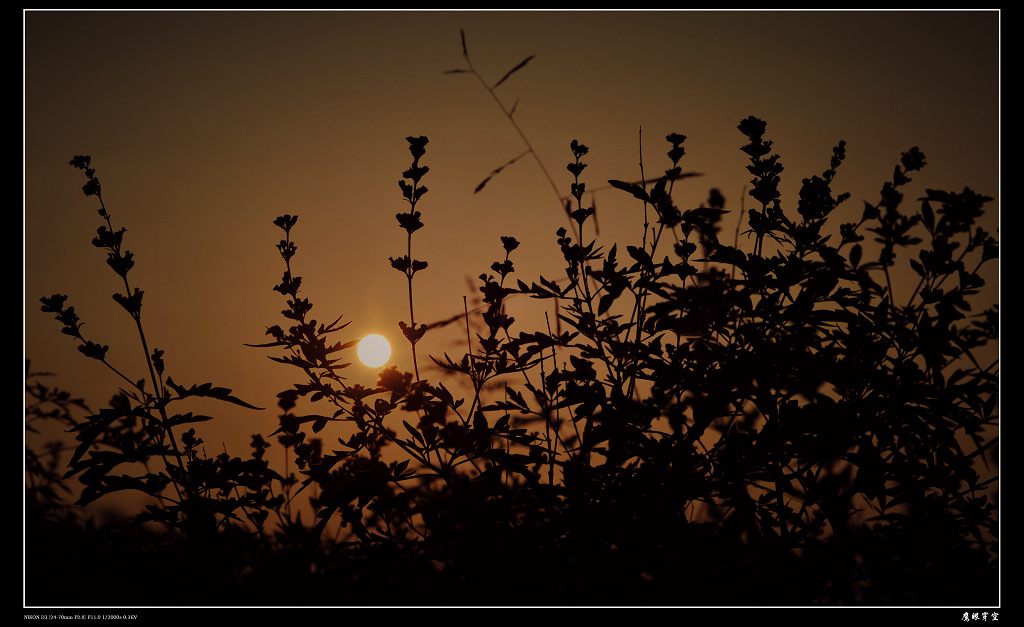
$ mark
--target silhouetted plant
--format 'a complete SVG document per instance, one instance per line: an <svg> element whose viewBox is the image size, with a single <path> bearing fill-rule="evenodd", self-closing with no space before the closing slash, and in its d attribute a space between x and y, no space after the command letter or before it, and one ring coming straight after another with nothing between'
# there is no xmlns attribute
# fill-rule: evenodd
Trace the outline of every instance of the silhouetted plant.
<svg viewBox="0 0 1024 627"><path fill-rule="evenodd" d="M69 164L85 172L84 194L98 198L103 223L92 243L107 253L107 264L121 280L125 291L112 297L128 313L137 332L144 355L147 376L135 380L107 358L108 347L83 336L83 323L73 307L65 305L67 297L59 293L41 299L43 312L53 313L63 332L79 342L79 351L110 369L126 383L105 408L72 422L65 411L51 417L62 419L77 441L62 479L76 477L82 485L75 505L82 506L119 491L135 491L149 497L150 502L128 522L129 528L163 527L163 536L145 536L155 544L140 546L136 555L130 545L116 547L117 556L96 556L97 561L138 558L159 545L164 577L176 586L162 590L157 577L144 583L133 579L129 568L117 573L101 563L89 565L104 577L80 582L72 598L87 600L95 590L103 590L99 597L134 601L190 592L200 599L210 592L202 584L214 581L227 586L251 565L246 563L254 547L259 546L268 514L280 507L281 497L272 495L272 484L278 477L262 457L266 445L254 435L252 459L244 460L224 453L213 458L205 455L203 442L191 425L213 417L172 411L185 399L202 396L249 408L256 408L232 395L231 390L208 383L186 386L176 384L166 370L163 350L149 348L142 320L142 290L130 284L129 274L134 265L134 255L124 247L124 228L115 229L103 200L100 182L88 156L75 156ZM71 402L63 396L54 397L36 383L28 391L41 400ZM27 470L30 477L50 478L34 462ZM26 407L26 420L40 415L38 405ZM37 560L34 550L44 548L44 541L30 547L26 559ZM39 459L28 453L28 461Z"/></svg>
<svg viewBox="0 0 1024 627"><path fill-rule="evenodd" d="M981 367L973 352L997 336L995 308L958 328L981 281L976 270L997 255L996 239L973 225L986 197L928 191L918 215L901 215L899 190L925 162L917 148L904 154L878 204L865 206L861 221L842 225L836 247L825 232L828 217L848 196L833 197L830 185L846 153L841 141L824 173L804 180L795 220L782 211L778 187L781 165L759 119L741 122L753 176L751 196L762 205L747 214L751 253L718 241L724 199L713 189L706 206L680 211L671 198L686 137L669 135L671 168L651 186L615 181L658 217L622 263L615 244L605 254L596 241L576 242L561 228L556 237L566 264L564 279L507 285L516 238L502 237L506 257L481 276L483 330L461 359L433 358L437 365L468 380L471 399L456 399L448 387L386 369L376 390L362 391L351 418L362 437L401 447L403 461L354 482L370 492L349 491L326 515L343 509L365 546L401 545L401 554L429 555L449 591L470 603L533 601L737 603L946 603L951 599L992 598L995 554L995 507L973 463L994 446L997 396L996 363ZM571 331L510 333L513 323L501 305L512 293L565 302L558 317ZM910 262L922 281L905 306L895 305L889 272L897 251L922 243L909 231L921 221L932 243ZM581 234L593 209L583 205L586 146L573 141L571 218ZM877 234L878 262L863 263L863 229ZM400 409L418 416L395 432L383 426L384 418ZM408 236L421 226L418 211L397 216ZM427 140L409 138L416 173ZM525 597L512 585L521 580L533 581L536 596ZM411 324L399 323L413 347L423 336ZM391 263L412 279L411 256ZM388 526L381 528L375 507L387 502ZM959 286L943 292L937 286L955 272ZM961 256L950 257L960 235L968 238ZM658 251L672 234L672 258ZM400 517L404 533L399 542L391 530ZM499 389L498 398L485 398L486 389ZM403 509L390 509L399 492ZM401 184L407 201L415 187ZM937 223L931 204L942 203Z"/></svg>
<svg viewBox="0 0 1024 627"><path fill-rule="evenodd" d="M51 434L44 444L44 451L40 452L26 443L25 456L26 486L25 500L27 509L39 511L36 515L41 517L54 513L60 516L68 513L67 500L73 493L63 480L66 461L63 456L67 444ZM45 385L42 379L54 374L30 370L30 363L26 361L26 384L25 427L27 433L40 434L51 431L51 425L62 431L71 431L77 427L79 420L75 413L90 411L82 399L73 397L65 390Z"/></svg>
<svg viewBox="0 0 1024 627"><path fill-rule="evenodd" d="M329 325L313 319L293 270L297 216L283 215L273 222L285 233L277 247L286 265L276 291L286 297L285 324L269 327L271 341L257 346L284 351L270 359L300 369L303 378L278 396L279 428L273 433L299 474L270 472L261 456L268 443L255 435L253 460L206 459L193 432L173 429L201 417L168 414L169 404L197 394L242 404L226 390L208 385L185 388L164 379L162 353L146 350L156 394L135 383L110 408L72 425L81 442L68 472L85 483L83 502L123 488L136 488L159 499L138 520L160 521L177 537L219 538L245 528L247 540L230 543L217 555L247 560L214 575L230 579L236 602L272 593L273 604L986 605L998 602L996 504L989 501L996 474L982 474L998 443L998 361L983 362L982 349L998 340L998 309L970 310L984 283L978 271L998 256L998 240L976 224L989 198L967 189L959 193L930 190L907 212L901 190L926 163L917 148L903 154L877 203L864 202L857 219L835 226L849 194L834 194L835 177L846 152L840 141L823 173L802 180L795 211L785 211L779 190L782 162L754 116L740 121L753 198L731 245L721 238L726 201L717 189L698 207L680 207L673 198L686 136L668 134L668 169L649 179L641 164L640 182L608 181L643 208L643 230L638 242L605 244L588 234L594 209L584 202L587 146L573 140L569 146L571 236L565 227L554 233L565 267L560 277L514 280L513 254L520 242L511 235L500 238L501 255L479 276L482 307L472 315L465 306L466 350L462 356L431 355L443 374L435 382L422 378L416 352L431 325L416 322L413 277L427 264L413 257L412 234L422 227L426 137L408 137L412 165L398 183L408 210L396 215L406 238L406 253L389 261L407 277L409 320L397 322L413 353L413 373L382 369L376 387L348 384L343 356L355 343L338 317ZM128 294L115 297L133 317L141 336L141 291L129 292L127 251L108 220L96 243L105 249ZM558 305L554 328L520 330L504 306L509 297L524 297ZM86 355L105 362L105 349L81 335L81 324L62 296L42 299ZM116 477L120 463L166 458L163 471ZM906 260L918 284L906 294L896 289L892 269ZM308 527L288 507L301 493L312 510L315 522ZM83 157L91 194L100 186ZM34 474L52 484L52 473L33 463ZM269 512L275 512L276 532L267 532Z"/></svg>
<svg viewBox="0 0 1024 627"><path fill-rule="evenodd" d="M457 74L468 73L477 79L495 102L524 144L525 150L505 163L494 169L475 187L474 193L480 192L495 176L527 155L532 156L563 207L567 216L571 210L571 203L569 197L563 195L527 136L521 128L515 118L515 112L519 101L513 103L511 107L507 106L497 92L497 88L506 82L514 74L522 69L533 59L535 55L529 55L509 70L499 79L491 84L476 70L470 57L464 31L460 28L460 36L462 55L467 67L445 71L446 74Z"/></svg>

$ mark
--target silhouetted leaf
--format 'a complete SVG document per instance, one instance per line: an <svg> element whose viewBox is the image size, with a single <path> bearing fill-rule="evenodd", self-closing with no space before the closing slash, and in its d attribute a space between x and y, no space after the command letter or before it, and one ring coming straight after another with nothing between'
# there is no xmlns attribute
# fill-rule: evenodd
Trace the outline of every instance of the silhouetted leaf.
<svg viewBox="0 0 1024 627"><path fill-rule="evenodd" d="M504 82L514 73L524 67L528 62L534 58L534 55L530 55L510 70L500 79L493 85L492 84L491 89L495 89Z"/></svg>
<svg viewBox="0 0 1024 627"><path fill-rule="evenodd" d="M619 180L608 180L609 184L613 187L629 192L636 198L645 202L650 203L652 202L651 198L643 187L638 184L629 183Z"/></svg>
<svg viewBox="0 0 1024 627"><path fill-rule="evenodd" d="M198 385L194 385L187 389L174 383L169 376L166 380L167 385L177 393L179 398L183 398L195 396L213 398L251 409L261 409L261 408L251 405L231 395L231 390L227 388L215 387L209 383Z"/></svg>
<svg viewBox="0 0 1024 627"><path fill-rule="evenodd" d="M169 426L177 426L183 424L198 422L202 422L212 420L212 416L198 415L194 415L190 412L185 414L178 414L169 418L167 425Z"/></svg>

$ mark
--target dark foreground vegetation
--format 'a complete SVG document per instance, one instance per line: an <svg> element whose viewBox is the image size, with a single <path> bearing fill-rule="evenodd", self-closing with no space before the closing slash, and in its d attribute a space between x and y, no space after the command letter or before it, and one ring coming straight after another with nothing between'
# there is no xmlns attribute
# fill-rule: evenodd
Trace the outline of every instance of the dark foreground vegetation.
<svg viewBox="0 0 1024 627"><path fill-rule="evenodd" d="M88 177L84 192L97 200L102 223L94 240L125 287L114 296L138 330L149 371L122 375L125 383L106 407L95 412L27 370L26 430L53 420L75 437L72 448L26 449L26 602L30 605L880 605L998 605L996 466L999 367L991 349L998 340L998 305L978 302L981 265L997 260L998 240L976 224L989 198L971 191L929 191L907 208L901 190L926 161L917 147L903 154L876 202L856 207L831 187L846 154L840 141L821 173L805 178L795 206L783 207L778 189L782 168L762 121L750 116L737 126L750 164L752 209L728 214L716 189L701 207L678 207L671 196L684 159L684 135L668 135L665 164L642 182L611 181L642 210L644 227L639 241L604 244L593 238L593 208L586 205L586 145L571 142L568 226L551 237L565 259L560 276L519 278L513 270L519 241L503 236L478 281L483 308L465 314L466 350L462 356L425 355L418 344L429 328L415 319L414 285L425 267L414 235L424 225L426 137L408 137L412 161L399 184L405 208L396 218L407 246L390 263L409 280L409 318L398 323L414 357L413 373L385 368L375 389L347 384L342 371L355 343L336 312L320 322L299 285L296 216L280 216L284 320L270 326L258 349L297 374L295 385L278 393L279 429L253 436L251 451L207 457L195 424L211 418L186 411L190 398L205 397L246 406L228 390L165 371L162 350L148 345L141 315L143 292L129 280L133 257L107 208L89 156L70 161ZM84 355L119 373L62 294L40 299ZM81 507L126 489L151 497L124 523L95 524L80 514ZM543 328L521 328L502 304L512 296L545 299L556 313ZM890 278L908 264L918 283L908 294L895 294ZM277 472L267 463L267 449L287 447L291 472ZM419 375L427 362L447 373L433 381Z"/></svg>

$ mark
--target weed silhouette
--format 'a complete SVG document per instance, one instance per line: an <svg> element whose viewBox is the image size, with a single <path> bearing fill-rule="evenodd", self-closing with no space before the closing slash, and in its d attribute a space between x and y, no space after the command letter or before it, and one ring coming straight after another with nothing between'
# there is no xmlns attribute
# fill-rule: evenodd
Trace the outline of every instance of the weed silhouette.
<svg viewBox="0 0 1024 627"><path fill-rule="evenodd" d="M672 189L683 173L685 135L667 135L667 168L648 182L608 181L645 208L641 241L608 247L589 235L595 211L584 202L587 145L570 142L570 226L553 234L565 265L562 276L515 279L516 238L495 241L496 259L478 278L483 308L464 314L468 332L463 356L430 355L444 375L433 381L421 377L417 347L430 328L415 321L414 275L428 264L413 257L412 235L423 227L427 137L407 138L412 161L398 184L409 209L395 216L408 246L389 263L408 279L409 319L398 324L413 354L413 373L386 367L370 389L346 381L347 322L319 323L294 271L296 215L278 217L285 323L268 327L270 358L301 373L298 382L278 394L279 428L268 436L287 448L293 469L278 474L263 457L271 442L254 434L250 457L206 456L191 424L211 418L176 409L195 396L251 407L222 386L176 384L165 368L162 351L147 347L141 313L143 292L128 281L134 258L110 220L90 158L77 155L70 164L86 172L85 194L99 199L102 224L94 241L125 286L114 298L129 313L146 356L147 376L136 380L106 360L106 347L84 336L80 319L61 294L40 299L86 356L119 373L127 386L96 413L27 370L26 428L50 419L74 434L78 445L65 463L56 447L26 453L26 597L28 604L405 605L992 605L998 604L997 506L990 499L999 476L989 469L998 441L998 361L983 362L982 349L998 340L998 305L971 313L984 282L978 270L998 257L998 240L976 224L990 198L976 193L929 190L909 212L900 191L926 162L917 147L904 153L876 203L864 203L859 221L835 225L836 209L850 198L831 189L846 148L840 141L822 174L805 178L794 210L785 211L778 187L784 169L761 120L750 116L737 124L749 162L751 207L733 244L723 242L724 198L714 189L699 208L678 207ZM77 507L123 490L142 491L152 502L120 524L99 527L76 516ZM521 330L504 305L512 295L559 303L555 328ZM919 281L911 296L898 300L891 273L904 259ZM64 501L72 477L81 484L75 504ZM303 521L300 497L315 516Z"/></svg>

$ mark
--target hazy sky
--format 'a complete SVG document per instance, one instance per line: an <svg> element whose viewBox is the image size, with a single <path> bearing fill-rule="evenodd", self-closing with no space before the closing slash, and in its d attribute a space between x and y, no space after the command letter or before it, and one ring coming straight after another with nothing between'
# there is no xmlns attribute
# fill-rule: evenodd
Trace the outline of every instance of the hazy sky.
<svg viewBox="0 0 1024 627"><path fill-rule="evenodd" d="M738 211L749 175L737 123L750 114L764 119L783 164L783 203L793 213L800 180L826 170L833 145L845 139L848 156L832 189L851 192L849 220L857 219L864 200L874 202L902 152L919 145L929 163L910 188L906 209L924 188L971 189L998 198L999 185L999 12L979 12L401 11L358 12L31 11L24 12L24 214L25 354L37 369L59 373L58 383L100 407L120 384L110 372L82 356L51 315L39 312L39 297L67 293L90 339L110 346L109 359L141 379L144 365L126 313L110 297L121 286L91 241L100 225L96 199L82 195L83 173L67 165L74 154L91 154L115 228L126 227L126 248L136 255L131 282L145 291L143 315L151 347L163 348L169 373L179 384L215 383L268 410L251 413L202 403L192 411L218 413L223 431L207 437L208 451L247 455L249 434L276 429L275 394L298 379L290 369L267 360L268 351L242 346L265 341L265 327L283 323L284 300L273 289L283 272L274 217L297 213L295 269L317 320L352 319L350 339L376 331L397 339L397 321L408 317L404 278L387 260L405 254L405 237L393 215L406 209L397 183L410 160L405 136L428 135L422 229L413 236L414 256L430 264L416 279L418 323L459 314L471 281L503 256L499 236L512 235L524 244L513 256L517 278L558 277L562 267L553 231L566 224L553 192L534 162L522 159L474 195L476 183L524 149L521 141L480 84L469 75L443 72L465 67L458 33L464 29L474 66L492 83L530 54L534 59L498 89L559 186L568 194L572 139L590 146L584 179L591 190L613 179L639 180L641 155L648 176L666 169L667 133L687 135L683 169L703 172L676 195L684 209L701 204L713 186L721 190L731 211ZM635 243L642 233L642 207L621 191L602 191L596 197L602 241ZM434 354L464 350L428 335L421 345ZM373 383L372 372L353 364L352 382ZM407 346L395 345L398 364L411 370Z"/></svg>

